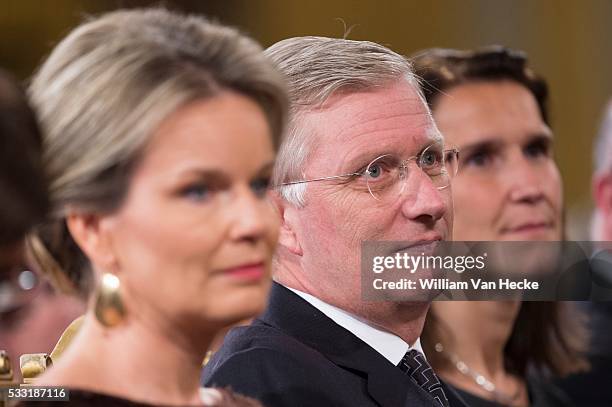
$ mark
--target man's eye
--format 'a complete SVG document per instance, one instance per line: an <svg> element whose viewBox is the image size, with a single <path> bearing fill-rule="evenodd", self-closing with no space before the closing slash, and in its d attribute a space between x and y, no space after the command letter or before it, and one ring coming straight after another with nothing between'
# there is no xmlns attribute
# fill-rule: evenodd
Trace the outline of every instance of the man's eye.
<svg viewBox="0 0 612 407"><path fill-rule="evenodd" d="M269 189L271 182L270 178L261 178L255 180L250 183L250 186L252 190L257 197L264 197Z"/></svg>
<svg viewBox="0 0 612 407"><path fill-rule="evenodd" d="M383 170L382 165L377 163L377 164L370 165L366 171L368 177L374 179L380 177L381 174Z"/></svg>
<svg viewBox="0 0 612 407"><path fill-rule="evenodd" d="M418 161L419 167L424 170L437 168L441 166L443 159L443 152L438 150L432 149L427 149L418 157Z"/></svg>
<svg viewBox="0 0 612 407"><path fill-rule="evenodd" d="M183 189L181 195L191 200L199 202L208 199L211 193L211 189L206 185L198 184L200 185L192 185L187 187Z"/></svg>
<svg viewBox="0 0 612 407"><path fill-rule="evenodd" d="M399 167L400 162L397 158L388 155L380 157L369 164L365 169L360 171L360 172L368 178L374 180L386 175L394 170Z"/></svg>

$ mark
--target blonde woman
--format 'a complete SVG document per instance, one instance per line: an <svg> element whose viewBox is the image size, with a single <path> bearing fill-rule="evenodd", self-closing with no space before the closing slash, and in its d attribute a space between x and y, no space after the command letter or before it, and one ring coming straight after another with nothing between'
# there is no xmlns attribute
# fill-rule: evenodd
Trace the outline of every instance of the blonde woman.
<svg viewBox="0 0 612 407"><path fill-rule="evenodd" d="M277 216L267 200L268 184L285 117L286 98L282 79L263 56L258 45L235 30L208 22L201 17L177 15L161 9L120 11L101 16L76 28L56 47L34 78L29 92L44 130L45 162L50 175L53 216L30 243L41 268L53 274L59 285L89 298L89 308L78 336L58 363L39 379L38 384L67 387L72 405L250 405L255 402L226 391L201 391L199 385L200 365L214 335L225 326L257 314L264 308L270 283L269 268L277 237Z"/></svg>

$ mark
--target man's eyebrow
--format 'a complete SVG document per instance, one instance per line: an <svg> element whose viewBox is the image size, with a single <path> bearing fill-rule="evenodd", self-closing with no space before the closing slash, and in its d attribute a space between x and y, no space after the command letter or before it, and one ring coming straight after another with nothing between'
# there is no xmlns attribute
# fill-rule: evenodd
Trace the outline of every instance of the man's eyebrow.
<svg viewBox="0 0 612 407"><path fill-rule="evenodd" d="M342 165L342 167L345 172L352 171L356 171L360 168L354 168L356 165L365 166L375 159L383 155L390 154L397 154L396 150L389 148L373 150L362 152L346 160ZM444 137L434 124L430 123L425 131L425 139L419 149L414 154L418 154L429 145L437 143L444 143Z"/></svg>
<svg viewBox="0 0 612 407"><path fill-rule="evenodd" d="M362 166L364 167L368 165L372 161L378 157L386 154L390 154L392 151L381 151L376 152L372 151L359 153L359 154L347 160L342 166L342 167L345 172L356 171L360 170ZM355 168L358 164L359 168Z"/></svg>
<svg viewBox="0 0 612 407"><path fill-rule="evenodd" d="M430 142L437 143L445 142L444 136L442 134L435 126L430 126L428 130L427 131L427 135Z"/></svg>

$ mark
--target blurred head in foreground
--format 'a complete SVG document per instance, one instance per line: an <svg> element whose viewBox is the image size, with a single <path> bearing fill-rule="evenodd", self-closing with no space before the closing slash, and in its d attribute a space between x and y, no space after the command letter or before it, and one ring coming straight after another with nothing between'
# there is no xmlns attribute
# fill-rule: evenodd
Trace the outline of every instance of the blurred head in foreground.
<svg viewBox="0 0 612 407"><path fill-rule="evenodd" d="M208 22L200 16L182 16L158 9L113 12L88 22L73 30L54 50L34 78L29 93L39 115L45 138L44 160L50 175L51 217L31 242L36 259L43 269L53 274L61 287L90 298L90 311L81 336L93 333L93 348L124 347L111 356L115 367L126 368L115 379L101 369L99 383L90 378L84 383L68 370L56 374L69 385L105 390L117 394L126 390L116 381L129 373L129 362L155 344L170 355L183 354L194 377L186 380L197 389L199 365L213 334L221 328L262 311L270 284L269 271L278 228L275 212L267 199L269 181L285 118L286 98L282 79L263 55L258 44L233 29ZM160 401L154 393L128 391L130 397ZM187 401L190 394L163 393L166 401ZM130 343L131 333L141 332L142 343ZM72 353L77 354L80 343L77 339ZM157 367L170 378L175 373Z"/></svg>
<svg viewBox="0 0 612 407"><path fill-rule="evenodd" d="M13 247L21 246L24 237L27 231L44 216L48 207L47 190L47 185L42 166L42 141L37 121L34 114L27 103L25 94L12 77L0 69L0 216L0 244L3 251Z"/></svg>
<svg viewBox="0 0 612 407"><path fill-rule="evenodd" d="M37 121L26 100L26 96L15 80L4 72L0 71L0 294L0 348L6 350L12 361L14 373L20 372L17 366L20 355L24 353L50 352L58 337L68 324L83 310L79 301L55 295L49 285L35 272L25 256L24 238L29 229L43 218L48 208L47 185L42 165L42 141Z"/></svg>

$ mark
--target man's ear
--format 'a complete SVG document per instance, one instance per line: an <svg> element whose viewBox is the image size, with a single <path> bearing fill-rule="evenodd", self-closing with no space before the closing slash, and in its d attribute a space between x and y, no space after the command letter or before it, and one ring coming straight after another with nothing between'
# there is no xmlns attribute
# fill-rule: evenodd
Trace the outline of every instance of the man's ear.
<svg viewBox="0 0 612 407"><path fill-rule="evenodd" d="M612 217L612 174L610 173L596 175L593 179L593 194L596 206L606 218Z"/></svg>
<svg viewBox="0 0 612 407"><path fill-rule="evenodd" d="M272 195L272 201L279 214L281 220L279 238L279 245L283 247L293 254L301 256L303 253L296 231L297 224L296 219L296 214L297 208L296 208L281 197L279 193L275 192Z"/></svg>
<svg viewBox="0 0 612 407"><path fill-rule="evenodd" d="M116 272L117 260L112 248L111 239L108 229L105 225L104 218L96 214L87 214L76 212L70 212L66 219L67 227L74 240L93 265L97 266L103 271Z"/></svg>

